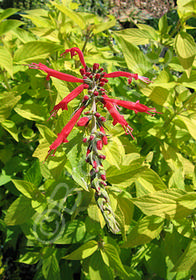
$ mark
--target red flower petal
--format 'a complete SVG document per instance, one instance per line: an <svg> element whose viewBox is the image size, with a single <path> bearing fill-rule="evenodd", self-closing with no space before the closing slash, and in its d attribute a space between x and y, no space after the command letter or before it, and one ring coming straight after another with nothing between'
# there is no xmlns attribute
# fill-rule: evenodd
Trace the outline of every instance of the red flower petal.
<svg viewBox="0 0 196 280"><path fill-rule="evenodd" d="M41 63L37 64L35 63L31 63L33 64L29 65L29 68L34 69L38 69L43 71L47 73L48 74L46 79L49 80L50 76L69 82L74 82L83 83L83 79L78 78L68 74L63 73L47 67L47 66Z"/></svg>
<svg viewBox="0 0 196 280"><path fill-rule="evenodd" d="M81 85L76 88L61 101L61 102L54 106L53 110L50 112L51 116L55 116L57 113L59 109L66 110L68 110L67 105L67 104L75 98L85 89L87 85L83 84Z"/></svg>
<svg viewBox="0 0 196 280"><path fill-rule="evenodd" d="M58 135L57 139L50 145L50 148L48 153L50 154L52 150L56 151L57 147L63 143L64 143L68 142L67 138L74 126L80 116L82 112L85 108L85 106L82 106L81 108L77 110L77 111L71 119L65 126L62 130Z"/></svg>
<svg viewBox="0 0 196 280"><path fill-rule="evenodd" d="M157 113L155 108L150 108L143 104L140 104L139 101L135 102L120 100L116 99L112 99L105 95L103 97L104 101L121 106L130 110L134 110L136 114L137 113L140 112L144 112L148 114L152 115L154 115L150 112Z"/></svg>
<svg viewBox="0 0 196 280"><path fill-rule="evenodd" d="M137 74L121 71L115 71L117 72L108 73L104 73L104 77L107 78L123 77L127 77L128 79L128 83L130 84L132 80L133 77L135 80L139 80L138 79L146 83L150 83L151 81L146 77L140 76Z"/></svg>
<svg viewBox="0 0 196 280"><path fill-rule="evenodd" d="M134 130L129 126L129 125L122 115L120 115L120 114L116 108L113 104L107 101L104 101L104 104L107 109L111 115L113 119L113 125L116 125L118 123L122 125L123 129L124 129L126 134L130 134L132 136L133 140L134 138L131 132Z"/></svg>
<svg viewBox="0 0 196 280"><path fill-rule="evenodd" d="M77 53L78 53L80 61L84 68L86 68L86 64L84 60L84 56L82 51L78 48L76 47L75 47L65 50L65 52L60 55L63 55L69 52L71 53L71 57L75 56L76 54Z"/></svg>

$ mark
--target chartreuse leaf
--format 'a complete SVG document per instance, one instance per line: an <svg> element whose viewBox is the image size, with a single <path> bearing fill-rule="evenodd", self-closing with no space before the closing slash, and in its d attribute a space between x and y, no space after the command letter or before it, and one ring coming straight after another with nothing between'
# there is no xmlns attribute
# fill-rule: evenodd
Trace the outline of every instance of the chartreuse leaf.
<svg viewBox="0 0 196 280"><path fill-rule="evenodd" d="M59 10L67 16L73 20L73 22L74 22L78 25L79 25L83 30L86 26L85 22L83 18L80 14L75 12L64 5L61 5L56 3L52 1L51 3Z"/></svg>
<svg viewBox="0 0 196 280"><path fill-rule="evenodd" d="M141 30L145 31L146 32L156 41L158 41L159 37L159 33L151 26L146 24L137 24L137 27Z"/></svg>
<svg viewBox="0 0 196 280"><path fill-rule="evenodd" d="M99 251L96 251L91 257L89 263L89 273L90 279L103 280L113 280L113 274L111 268L104 263L101 255Z"/></svg>
<svg viewBox="0 0 196 280"><path fill-rule="evenodd" d="M13 74L13 60L11 55L9 51L4 47L0 46L0 66L4 69L12 76Z"/></svg>
<svg viewBox="0 0 196 280"><path fill-rule="evenodd" d="M172 271L190 271L196 263L196 240L192 240L189 244L184 252L180 257L175 265L175 266Z"/></svg>
<svg viewBox="0 0 196 280"><path fill-rule="evenodd" d="M32 100L28 100L28 102L24 104L19 104L15 107L14 111L15 110L17 114L26 119L34 121L44 121L46 118L46 110L44 110L43 106L39 104L33 104Z"/></svg>
<svg viewBox="0 0 196 280"><path fill-rule="evenodd" d="M6 33L10 31L11 30L15 29L21 25L23 25L23 22L21 21L9 19L7 20L6 20L0 23L0 36L1 36Z"/></svg>
<svg viewBox="0 0 196 280"><path fill-rule="evenodd" d="M5 223L10 226L19 225L24 223L30 219L33 215L35 212L31 205L31 200L23 196L19 197L10 205L10 206L7 211L5 218Z"/></svg>
<svg viewBox="0 0 196 280"><path fill-rule="evenodd" d="M112 209L115 210L115 216L117 221L124 229L126 231L129 229L131 221L132 221L134 209L134 204L130 201L131 195L126 192L123 191L119 194L114 190L109 191L111 192L110 197ZM115 205L114 204L113 206L114 202L116 202Z"/></svg>
<svg viewBox="0 0 196 280"><path fill-rule="evenodd" d="M169 95L169 90L163 87L159 86L154 86L156 87L153 87L151 94L148 96L152 101L159 105L163 106L167 101L167 99Z"/></svg>
<svg viewBox="0 0 196 280"><path fill-rule="evenodd" d="M95 240L91 240L84 244L80 247L74 251L70 254L62 258L64 259L77 260L81 260L86 258L92 255L98 248L98 244Z"/></svg>
<svg viewBox="0 0 196 280"><path fill-rule="evenodd" d="M174 220L172 221L176 229L179 233L187 238L196 240L195 227L194 222L192 216L188 216L190 217L182 218L184 219Z"/></svg>
<svg viewBox="0 0 196 280"><path fill-rule="evenodd" d="M0 22L4 19L5 19L18 12L20 10L18 9L13 8L9 8L5 10L2 10L4 11L0 13Z"/></svg>
<svg viewBox="0 0 196 280"><path fill-rule="evenodd" d="M122 49L123 54L127 65L129 69L135 73L138 73L139 75L143 75L151 69L152 67L151 63L148 61L146 57L139 48L132 44L126 40L121 36L118 36L117 38L119 42Z"/></svg>
<svg viewBox="0 0 196 280"><path fill-rule="evenodd" d="M118 168L120 168L120 165L123 159L124 154L125 156L125 151L123 145L120 140L116 137L114 137L113 136L112 141L110 141L107 146L106 144L103 148L103 152L106 156L106 160L112 165L114 165Z"/></svg>
<svg viewBox="0 0 196 280"><path fill-rule="evenodd" d="M100 224L101 228L103 228L105 224L105 221L102 214L100 210L97 206L96 204L90 204L88 207L87 212L88 210L88 215L91 219L99 224Z"/></svg>
<svg viewBox="0 0 196 280"><path fill-rule="evenodd" d="M44 196L35 185L30 182L22 180L12 180L15 186L22 194L28 198L41 202L45 201L44 200Z"/></svg>
<svg viewBox="0 0 196 280"><path fill-rule="evenodd" d="M196 71L194 70L192 70L191 73L190 77L188 79L187 77L184 73L178 80L178 82L182 84L182 86L189 88L196 89Z"/></svg>
<svg viewBox="0 0 196 280"><path fill-rule="evenodd" d="M15 96L14 93L6 92L2 92L2 94L0 96L0 122L6 120L9 116L13 107L15 106L20 99L22 97L18 96Z"/></svg>
<svg viewBox="0 0 196 280"><path fill-rule="evenodd" d="M11 31L22 43L24 43L31 42L37 39L36 38L33 34L34 33L28 32L28 31L21 28L18 28Z"/></svg>
<svg viewBox="0 0 196 280"><path fill-rule="evenodd" d="M178 204L184 207L193 211L196 207L196 194L195 192L192 192L188 193L182 196L177 200Z"/></svg>
<svg viewBox="0 0 196 280"><path fill-rule="evenodd" d="M56 138L58 136L51 130L46 126L45 125L37 124L36 123L37 129L38 127L39 132L43 138L45 138L50 145Z"/></svg>
<svg viewBox="0 0 196 280"><path fill-rule="evenodd" d="M46 280L61 280L60 273L60 269L58 261L55 255L56 254L53 254L47 258L45 258L43 259L42 270L43 275Z"/></svg>
<svg viewBox="0 0 196 280"><path fill-rule="evenodd" d="M27 252L26 254L19 258L18 262L28 264L36 264L40 259L40 252L36 252L30 251L32 252Z"/></svg>
<svg viewBox="0 0 196 280"><path fill-rule="evenodd" d="M107 243L105 243L104 246L105 247L101 250L100 250L103 260L106 264L107 265L112 268L117 272L117 274L126 279L132 279L128 273L125 269L123 265L119 256L119 254L117 250L114 245Z"/></svg>
<svg viewBox="0 0 196 280"><path fill-rule="evenodd" d="M183 18L184 21L191 17L196 16L196 5L194 0L179 0L177 1L178 9L178 13L180 18Z"/></svg>
<svg viewBox="0 0 196 280"><path fill-rule="evenodd" d="M86 228L84 222L78 220L74 220L70 222L67 222L63 233L53 242L56 244L72 244L80 242L84 237L86 233Z"/></svg>
<svg viewBox="0 0 196 280"><path fill-rule="evenodd" d="M40 164L38 160L35 160L32 164L32 166L28 170L25 175L24 178L24 180L30 182L36 186L37 187L39 187L40 184L42 179L42 176L40 168Z"/></svg>
<svg viewBox="0 0 196 280"><path fill-rule="evenodd" d="M124 248L137 246L148 243L159 235L163 227L164 223L164 218L159 217L155 216L147 216L142 219L138 221L136 225L131 229L127 237L127 241L121 246Z"/></svg>
<svg viewBox="0 0 196 280"><path fill-rule="evenodd" d="M196 114L194 115L190 115L189 117L187 116L180 115L176 116L179 117L177 118L183 121L187 128L191 136L195 139L196 139Z"/></svg>
<svg viewBox="0 0 196 280"><path fill-rule="evenodd" d="M9 132L12 136L17 142L19 141L18 137L18 133L17 128L14 122L10 120L6 120L2 122L1 123L2 127Z"/></svg>
<svg viewBox="0 0 196 280"><path fill-rule="evenodd" d="M135 163L132 163L128 166L120 166L120 169L118 169L114 166L112 166L107 169L107 179L110 183L114 185L118 185L123 187L127 187L129 185L134 182L134 176L137 176L138 173L142 172L148 168L146 167L141 165L134 162Z"/></svg>
<svg viewBox="0 0 196 280"><path fill-rule="evenodd" d="M94 25L93 29L93 33L96 34L104 31L114 26L115 26L116 22L116 19L112 16L110 16L111 20L109 21L104 22L97 24Z"/></svg>
<svg viewBox="0 0 196 280"><path fill-rule="evenodd" d="M16 51L14 57L14 61L17 63L24 63L35 62L35 60L38 60L46 58L51 54L61 49L61 46L58 45L54 43L50 42L32 41L34 42L28 42L24 44L19 48Z"/></svg>
<svg viewBox="0 0 196 280"><path fill-rule="evenodd" d="M166 189L168 190L159 191L148 194L141 197L132 199L133 203L146 215L150 216L153 215L165 218L177 218L177 219L185 217L189 215L192 211L178 204L178 200L181 196L185 194L185 192L181 190L177 189Z"/></svg>
<svg viewBox="0 0 196 280"><path fill-rule="evenodd" d="M70 163L71 167L71 173L74 180L81 186L86 190L88 190L88 183L87 185L88 180L88 176L87 167L85 159L85 156L86 150L84 146L80 144L82 141L83 135L76 130L71 132L73 133L69 136L72 138L68 138L69 142L65 144L66 150L66 155Z"/></svg>
<svg viewBox="0 0 196 280"><path fill-rule="evenodd" d="M38 142L40 142L38 146L34 152L33 155L33 157L36 157L41 161L39 162L43 162L46 158L48 154L49 149L49 145L47 141L45 139L42 139Z"/></svg>
<svg viewBox="0 0 196 280"><path fill-rule="evenodd" d="M147 168L149 169L146 169L141 172L139 172L135 177L137 178L135 179L136 187L137 197L154 191L166 189L167 187L156 172L151 169Z"/></svg>
<svg viewBox="0 0 196 280"><path fill-rule="evenodd" d="M126 28L128 29L124 29L113 33L115 34L124 38L124 39L132 44L139 45L149 44L149 41L153 39L153 37L149 34L147 30L138 29L134 28Z"/></svg>
<svg viewBox="0 0 196 280"><path fill-rule="evenodd" d="M196 54L196 44L193 38L190 34L180 31L182 32L178 33L175 39L175 49L181 64L185 70L188 77L190 77L191 68Z"/></svg>

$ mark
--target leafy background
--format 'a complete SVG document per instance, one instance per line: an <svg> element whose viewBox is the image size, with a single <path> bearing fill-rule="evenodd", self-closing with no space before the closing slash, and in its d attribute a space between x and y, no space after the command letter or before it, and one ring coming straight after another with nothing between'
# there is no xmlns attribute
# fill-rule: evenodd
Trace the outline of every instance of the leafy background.
<svg viewBox="0 0 196 280"><path fill-rule="evenodd" d="M182 280L196 277L196 227L195 206L196 173L195 169L196 153L196 94L196 59L195 30L196 2L192 0L178 0L175 9L162 16L159 20L152 18L146 22L134 21L125 30L112 15L105 16L107 3L98 2L91 14L89 2L84 3L63 1L51 1L46 5L38 1L40 9L28 10L31 6L24 6L0 10L0 78L1 82L0 89L0 159L1 173L0 177L1 219L0 275L2 279L56 279L153 279ZM162 113L154 117L122 110L125 117L134 129L135 140L125 135L120 126L112 127L110 118L103 109L110 140L104 151L107 158L104 166L107 171L108 191L113 209L121 229L120 234L115 235L109 232L93 198L93 191L88 189L89 180L87 167L85 163L85 146L81 144L83 129L75 128L69 138L70 142L58 149L55 157L51 157L44 161L50 144L69 119L80 98L71 103L68 112L61 112L56 119L48 120L49 114L54 105L73 89L73 85L53 78L49 81L45 80L45 75L37 70L27 69L30 62L41 62L53 68L79 77L80 62L67 56L63 58L59 56L64 50L76 46L84 51L86 63L91 66L97 61L109 72L121 69L149 77L154 82L149 85L136 82L128 86L125 78L110 80L107 89L111 96L133 101L138 100Z"/></svg>

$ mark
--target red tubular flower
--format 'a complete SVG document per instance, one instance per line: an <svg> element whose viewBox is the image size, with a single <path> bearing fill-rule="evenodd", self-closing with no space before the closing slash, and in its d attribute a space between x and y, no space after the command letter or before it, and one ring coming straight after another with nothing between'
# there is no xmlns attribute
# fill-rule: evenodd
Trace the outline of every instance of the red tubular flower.
<svg viewBox="0 0 196 280"><path fill-rule="evenodd" d="M35 63L31 63L33 64L29 65L29 68L34 69L38 69L43 71L47 73L48 74L46 78L48 81L50 78L50 76L69 82L74 82L83 83L83 79L78 78L68 74L63 73L47 67L47 66L41 63L37 64Z"/></svg>
<svg viewBox="0 0 196 280"><path fill-rule="evenodd" d="M89 117L84 117L80 118L81 119L77 122L77 126L83 126L87 125L87 124L89 121Z"/></svg>
<svg viewBox="0 0 196 280"><path fill-rule="evenodd" d="M107 101L104 101L104 104L107 109L111 115L113 119L113 125L117 125L115 124L120 123L125 131L126 134L130 134L132 136L133 140L134 138L131 132L134 130L129 126L129 125L122 115L121 116L115 106L111 103Z"/></svg>
<svg viewBox="0 0 196 280"><path fill-rule="evenodd" d="M130 110L132 110L136 112L134 113L143 112L144 112L148 114L153 115L151 112L156 113L158 113L155 108L150 108L145 105L139 103L139 101L135 102L120 100L116 99L112 99L105 95L103 97L104 101L121 106Z"/></svg>
<svg viewBox="0 0 196 280"><path fill-rule="evenodd" d="M76 88L61 101L61 102L54 106L53 110L50 112L51 116L55 116L57 113L59 109L66 110L68 110L67 104L79 95L84 89L88 88L88 85L84 84L81 85Z"/></svg>
<svg viewBox="0 0 196 280"><path fill-rule="evenodd" d="M135 80L139 80L138 79L146 83L150 83L151 82L147 77L139 76L138 74L128 73L130 72L119 71L115 71L117 72L108 73L104 73L104 77L107 78L123 77L125 77L129 78L128 81L128 83L131 83L133 77Z"/></svg>
<svg viewBox="0 0 196 280"><path fill-rule="evenodd" d="M86 68L86 64L84 60L84 56L82 52L79 48L75 47L72 48L65 50L66 51L62 53L61 56L69 52L71 53L71 58L77 54L78 53L80 61L84 68Z"/></svg>
<svg viewBox="0 0 196 280"><path fill-rule="evenodd" d="M85 108L85 106L81 106L83 107L80 107L71 119L65 126L62 130L58 135L57 139L50 145L50 148L48 153L50 154L52 150L56 151L57 147L63 143L67 143L68 142L67 138L77 121L80 116L82 112Z"/></svg>

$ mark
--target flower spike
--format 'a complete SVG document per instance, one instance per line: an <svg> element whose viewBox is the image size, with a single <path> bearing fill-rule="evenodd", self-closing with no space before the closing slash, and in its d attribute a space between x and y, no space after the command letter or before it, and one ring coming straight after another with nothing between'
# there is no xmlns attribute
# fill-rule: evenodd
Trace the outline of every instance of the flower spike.
<svg viewBox="0 0 196 280"><path fill-rule="evenodd" d="M79 60L80 58L81 64L82 64L84 68L86 68L86 64L84 60L84 56L82 51L78 48L76 47L72 47L74 48L66 49L65 52L64 52L60 55L62 56L67 53L70 52L71 54L71 58L77 54L79 55Z"/></svg>
<svg viewBox="0 0 196 280"><path fill-rule="evenodd" d="M55 141L50 146L48 154L54 155L58 147L63 143L67 143L68 142L67 138L76 124L80 127L84 127L87 134L83 139L83 143L87 145L86 159L85 160L90 166L89 174L90 178L89 182L89 186L94 192L97 205L101 211L107 225L110 230L116 234L121 230L121 225L119 225L116 219L115 214L112 209L109 197L105 187L109 188L106 173L104 170L103 162L106 158L106 156L102 154L103 146L108 144L109 140L104 128L104 124L107 120L97 110L100 103L108 110L113 119L113 125L120 124L124 129L126 134L130 134L134 140L132 133L133 130L123 116L118 112L118 105L134 111L135 113L142 112L152 115L157 112L155 108L150 108L145 105L139 103L139 101L135 102L121 100L110 98L106 95L107 91L104 87L108 80L108 78L125 77L128 79L128 83L131 83L132 79L139 80L148 83L152 82L146 77L140 76L140 75L122 71L118 71L110 73L104 73L103 70L98 63L94 63L91 67L87 67L84 58L82 51L79 48L75 47L66 50L62 55L70 52L72 57L78 54L82 67L80 70L80 74L82 75L82 79L49 68L45 65L41 63L37 64L33 62L29 67L33 69L38 69L47 73L47 81L51 76L68 82L81 83L59 103L55 105L51 112L51 116L55 116L59 109L66 110L68 109L68 103L78 96L84 89L88 89L88 93L83 98L77 110L73 113L71 118L58 135ZM84 116L81 115L84 109L89 106L90 106L84 114Z"/></svg>

